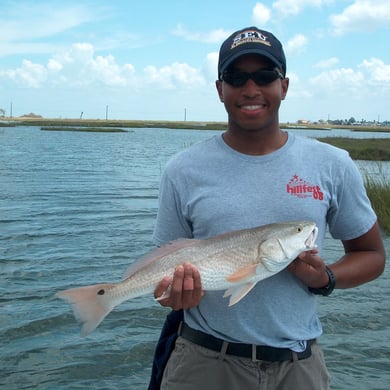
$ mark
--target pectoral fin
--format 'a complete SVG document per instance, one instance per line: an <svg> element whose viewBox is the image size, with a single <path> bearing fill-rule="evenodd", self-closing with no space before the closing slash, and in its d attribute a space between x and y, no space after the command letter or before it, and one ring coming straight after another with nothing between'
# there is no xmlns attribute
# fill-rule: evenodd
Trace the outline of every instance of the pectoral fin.
<svg viewBox="0 0 390 390"><path fill-rule="evenodd" d="M230 288L226 290L223 296L225 298L229 296L230 296L229 305L230 306L231 306L239 302L242 298L246 296L256 284L256 282L250 282L245 284Z"/></svg>
<svg viewBox="0 0 390 390"><path fill-rule="evenodd" d="M169 287L162 293L163 294L156 298L154 299L159 302L160 301L170 297L171 291L171 285L169 285Z"/></svg>
<svg viewBox="0 0 390 390"><path fill-rule="evenodd" d="M257 265L255 263L254 265L250 265L239 269L235 272L229 276L227 277L227 281L232 282L230 283L240 282L256 275L256 269Z"/></svg>

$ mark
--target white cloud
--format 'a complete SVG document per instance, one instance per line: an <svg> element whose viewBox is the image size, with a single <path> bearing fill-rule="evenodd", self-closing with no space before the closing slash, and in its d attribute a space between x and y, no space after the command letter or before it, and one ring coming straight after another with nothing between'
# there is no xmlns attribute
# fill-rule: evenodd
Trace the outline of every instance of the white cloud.
<svg viewBox="0 0 390 390"><path fill-rule="evenodd" d="M148 84L160 89L197 88L204 86L210 76L214 81L216 74L218 53L210 53L206 60L204 69L197 69L185 63L173 63L159 68L150 64L138 73L132 64L119 64L114 56L110 54L106 56L96 56L93 45L86 43L75 43L67 50L49 59L46 66L24 60L21 67L14 69L0 70L0 80L23 87L41 88L63 85L68 88L83 87L97 85L115 87L130 87L137 89Z"/></svg>
<svg viewBox="0 0 390 390"><path fill-rule="evenodd" d="M180 85L182 87L191 87L204 85L205 81L199 70L188 65L189 64L177 63L170 64L159 69L154 66L149 66L144 69L144 82L158 86L164 89L174 89Z"/></svg>
<svg viewBox="0 0 390 390"><path fill-rule="evenodd" d="M289 40L285 46L285 51L287 55L293 55L295 54L304 52L307 44L308 40L305 35L301 34L296 34L294 37Z"/></svg>
<svg viewBox="0 0 390 390"><path fill-rule="evenodd" d="M0 41L11 41L32 40L37 38L48 37L77 26L83 23L87 22L91 19L90 14L82 6L60 7L48 7L33 3L29 4L26 3L22 4L15 3L15 9L12 9L12 20L6 11L0 18Z"/></svg>
<svg viewBox="0 0 390 390"><path fill-rule="evenodd" d="M80 64L85 64L91 61L93 57L94 53L94 48L92 44L88 43L77 43L73 44L70 50L66 53L65 54L63 58L68 62L77 62Z"/></svg>
<svg viewBox="0 0 390 390"><path fill-rule="evenodd" d="M253 9L252 14L252 19L255 25L259 26L260 28L265 25L267 24L271 17L271 11L267 6L262 3L256 3L256 4Z"/></svg>
<svg viewBox="0 0 390 390"><path fill-rule="evenodd" d="M62 68L63 70L63 65L59 62L54 59L49 59L48 63L47 68L49 71L57 72L61 71Z"/></svg>
<svg viewBox="0 0 390 390"><path fill-rule="evenodd" d="M121 66L116 63L115 58L111 55L106 56L108 57L98 56L91 63L91 69L94 75L94 78L100 82L106 85L115 86L124 86L128 85L134 74L135 70L133 66L129 64L124 66Z"/></svg>
<svg viewBox="0 0 390 390"><path fill-rule="evenodd" d="M54 6L50 3L43 4L35 3L33 5L27 2L12 2L12 6L6 3L0 5L0 24L1 28L0 41L0 57L17 54L38 53L54 53L60 46L49 41L53 37L96 19L100 19L105 16L100 6L92 9L86 5L66 4L57 4Z"/></svg>
<svg viewBox="0 0 390 390"><path fill-rule="evenodd" d="M390 65L385 64L383 61L377 58L372 58L369 60L365 60L358 66L362 71L366 73L369 79L369 82L377 84L378 82L380 86L385 87L390 90Z"/></svg>
<svg viewBox="0 0 390 390"><path fill-rule="evenodd" d="M294 16L299 14L307 7L311 6L320 7L324 5L329 4L333 2L333 0L276 0L273 4L273 8L277 13L283 17Z"/></svg>
<svg viewBox="0 0 390 390"><path fill-rule="evenodd" d="M344 95L349 95L353 91L357 91L364 81L364 76L363 72L354 70L350 68L340 68L327 71L325 71L314 77L310 81L310 83L317 88L317 91L332 93L336 93Z"/></svg>
<svg viewBox="0 0 390 390"><path fill-rule="evenodd" d="M173 31L174 35L178 36L190 41L196 41L210 44L219 43L225 39L230 33L222 29L218 29L210 31L205 33L193 32L188 31L182 24L178 24Z"/></svg>
<svg viewBox="0 0 390 390"><path fill-rule="evenodd" d="M319 62L314 65L314 68L330 68L339 63L339 59L336 57L330 57L332 58L325 59Z"/></svg>
<svg viewBox="0 0 390 390"><path fill-rule="evenodd" d="M289 87L287 97L287 99L294 99L301 98L306 99L311 98L312 94L311 90L307 89L303 82L301 81L300 77L295 73L293 72L288 74L289 82Z"/></svg>
<svg viewBox="0 0 390 390"><path fill-rule="evenodd" d="M95 4L91 7L86 4L73 4L65 2L53 4L53 2L40 3L24 2L0 2L0 57L21 54L25 55L46 53L50 54L60 51L73 42L73 37L77 35L79 40L81 35L85 39L91 40L100 51L115 48L135 48L145 44L145 41L141 39L139 34L114 30L108 35L102 33L100 37L98 32L86 33L82 32L86 25L101 22L110 17L111 10L109 5L105 6ZM153 42L146 42L148 45L157 43L155 37ZM69 36L64 40L58 39L58 38ZM57 43L52 43L55 39Z"/></svg>
<svg viewBox="0 0 390 390"><path fill-rule="evenodd" d="M354 99L361 97L366 100L369 96L374 96L378 97L382 95L385 96L390 92L390 65L386 65L383 61L377 58L372 58L361 62L355 69L349 68L343 68L327 70L312 78L310 82L317 94L333 96L348 96Z"/></svg>
<svg viewBox="0 0 390 390"><path fill-rule="evenodd" d="M0 79L5 78L10 80L18 86L30 88L37 88L41 87L46 80L48 74L47 69L43 66L39 64L35 64L28 60L23 60L21 67L12 70L0 71Z"/></svg>
<svg viewBox="0 0 390 390"><path fill-rule="evenodd" d="M333 31L335 34L340 35L350 31L365 31L374 30L381 27L390 27L390 0L355 0L354 3L345 8L341 14L333 15L330 16L330 21L333 27Z"/></svg>
<svg viewBox="0 0 390 390"><path fill-rule="evenodd" d="M32 7L31 4L15 2L8 9L4 8L0 8L1 12L0 21L2 32L0 37L0 41L7 42L12 42L24 40L28 41L39 38L51 36L78 26L81 24L91 21L94 17L92 12L88 7L81 5L72 5L52 6L51 3L43 4L35 4Z"/></svg>

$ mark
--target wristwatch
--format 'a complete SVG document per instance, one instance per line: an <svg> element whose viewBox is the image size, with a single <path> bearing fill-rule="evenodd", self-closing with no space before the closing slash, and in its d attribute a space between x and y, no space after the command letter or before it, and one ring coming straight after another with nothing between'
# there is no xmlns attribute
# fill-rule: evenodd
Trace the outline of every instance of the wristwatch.
<svg viewBox="0 0 390 390"><path fill-rule="evenodd" d="M310 292L317 295L328 296L332 293L335 287L336 281L335 277L333 273L330 268L326 266L326 272L329 278L329 283L325 287L319 288L312 288L310 287L308 288Z"/></svg>

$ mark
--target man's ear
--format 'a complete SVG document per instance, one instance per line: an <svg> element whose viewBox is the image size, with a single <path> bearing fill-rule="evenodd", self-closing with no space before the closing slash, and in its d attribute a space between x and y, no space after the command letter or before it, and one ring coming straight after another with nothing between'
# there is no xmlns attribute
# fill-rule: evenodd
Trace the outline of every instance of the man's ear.
<svg viewBox="0 0 390 390"><path fill-rule="evenodd" d="M284 100L287 94L289 85L289 78L285 78L281 80L282 82L282 94L281 99Z"/></svg>
<svg viewBox="0 0 390 390"><path fill-rule="evenodd" d="M219 96L220 101L222 102L224 101L223 97L223 93L222 82L221 80L216 80L215 84L216 86L217 91Z"/></svg>

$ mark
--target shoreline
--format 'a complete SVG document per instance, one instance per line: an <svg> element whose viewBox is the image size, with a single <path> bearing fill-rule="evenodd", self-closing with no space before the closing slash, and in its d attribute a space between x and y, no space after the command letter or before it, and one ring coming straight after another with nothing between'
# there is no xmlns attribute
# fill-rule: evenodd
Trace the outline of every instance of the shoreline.
<svg viewBox="0 0 390 390"><path fill-rule="evenodd" d="M16 117L10 118L4 117L0 122L0 126L41 126L48 127L52 126L59 127L63 126L65 131L67 126L80 127L78 128L88 127L93 127L97 128L101 127L108 128L114 127L119 128L160 128L183 129L206 130L227 130L227 122L199 121L175 121L153 120L120 120L100 119L44 118L22 117ZM390 126L367 126L343 125L319 124L310 124L280 123L281 129L310 130L322 130L343 129L351 131L380 132L390 132Z"/></svg>

